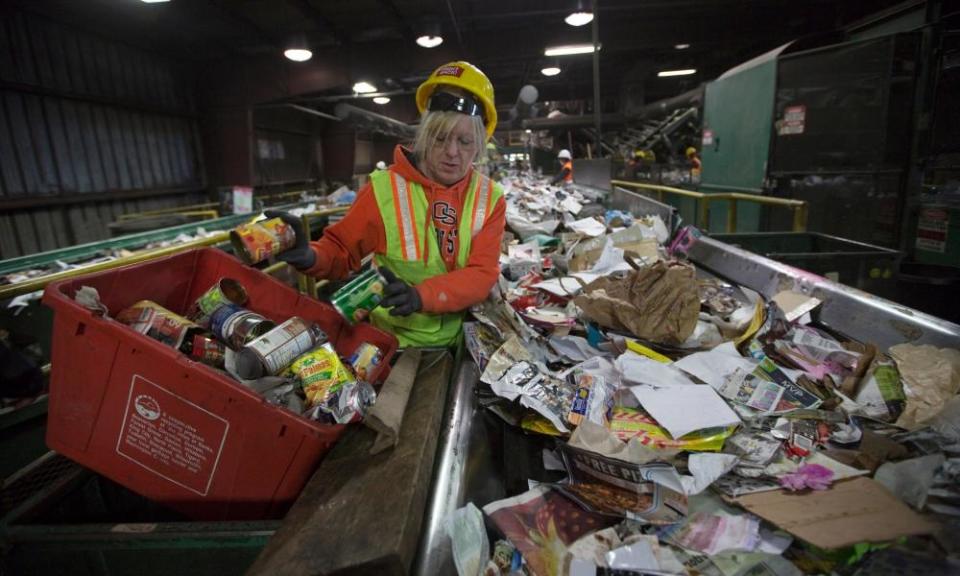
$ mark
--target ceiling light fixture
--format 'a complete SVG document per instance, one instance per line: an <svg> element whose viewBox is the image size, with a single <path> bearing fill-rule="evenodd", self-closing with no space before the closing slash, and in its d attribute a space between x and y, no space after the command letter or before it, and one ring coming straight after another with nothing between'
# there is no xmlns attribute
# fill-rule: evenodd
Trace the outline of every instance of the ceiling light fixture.
<svg viewBox="0 0 960 576"><path fill-rule="evenodd" d="M592 12L582 11L576 11L565 17L565 22L569 25L576 27L582 26L592 22L594 16Z"/></svg>
<svg viewBox="0 0 960 576"><path fill-rule="evenodd" d="M169 0L140 0L144 3L152 4L153 3L165 3L171 1Z"/></svg>
<svg viewBox="0 0 960 576"><path fill-rule="evenodd" d="M560 74L561 70L558 66L548 66L541 69L541 73L545 76L551 77Z"/></svg>
<svg viewBox="0 0 960 576"><path fill-rule="evenodd" d="M677 44L673 47L678 50L682 50L686 49L690 47L690 44L682 43L681 44Z"/></svg>
<svg viewBox="0 0 960 576"><path fill-rule="evenodd" d="M662 71L658 72L658 77L667 77L678 76L691 75L696 73L696 69L681 69L677 70L672 70Z"/></svg>
<svg viewBox="0 0 960 576"><path fill-rule="evenodd" d="M304 62L310 60L312 57L312 51L304 48L289 48L284 51L284 56L292 61L299 62Z"/></svg>
<svg viewBox="0 0 960 576"><path fill-rule="evenodd" d="M567 45L551 47L545 49L544 55L548 57L587 54L594 52L594 46L591 44L575 44L573 45ZM598 45L597 49L598 51L602 47Z"/></svg>
<svg viewBox="0 0 960 576"><path fill-rule="evenodd" d="M422 47L427 48L433 48L438 46L442 44L443 40L442 36L423 35L416 38L416 43Z"/></svg>
<svg viewBox="0 0 960 576"><path fill-rule="evenodd" d="M353 86L353 92L360 94L367 94L377 92L377 88L369 82L363 81L358 81Z"/></svg>
<svg viewBox="0 0 960 576"><path fill-rule="evenodd" d="M532 133L532 129L526 129L525 132L526 134L530 134Z"/></svg>
<svg viewBox="0 0 960 576"><path fill-rule="evenodd" d="M442 31L439 17L431 14L421 18L417 29L418 36L415 42L420 46L426 48L435 48L443 43Z"/></svg>
<svg viewBox="0 0 960 576"><path fill-rule="evenodd" d="M384 105L390 102L392 100L388 97L384 96L378 96L373 98L373 102L379 105Z"/></svg>

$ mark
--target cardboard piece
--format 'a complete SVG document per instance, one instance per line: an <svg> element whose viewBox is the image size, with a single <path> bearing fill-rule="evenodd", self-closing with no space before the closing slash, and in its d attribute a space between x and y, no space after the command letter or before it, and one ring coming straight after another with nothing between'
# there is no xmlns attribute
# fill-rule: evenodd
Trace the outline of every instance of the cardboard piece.
<svg viewBox="0 0 960 576"><path fill-rule="evenodd" d="M782 491L754 493L736 498L735 502L750 512L776 525L806 542L825 549L835 549L863 542L882 542L909 535L926 534L936 531L937 527L913 511L881 485L870 478L859 478L834 484L829 490L800 493L790 493Z"/></svg>
<svg viewBox="0 0 960 576"><path fill-rule="evenodd" d="M783 311L787 320L792 322L810 312L821 304L821 300L815 297L796 293L789 291L782 291L775 295L773 299Z"/></svg>
<svg viewBox="0 0 960 576"><path fill-rule="evenodd" d="M415 348L404 351L393 367L390 374L381 389L376 402L363 421L365 425L379 434L370 451L372 455L392 447L396 445L413 384L416 378L421 358L421 350Z"/></svg>

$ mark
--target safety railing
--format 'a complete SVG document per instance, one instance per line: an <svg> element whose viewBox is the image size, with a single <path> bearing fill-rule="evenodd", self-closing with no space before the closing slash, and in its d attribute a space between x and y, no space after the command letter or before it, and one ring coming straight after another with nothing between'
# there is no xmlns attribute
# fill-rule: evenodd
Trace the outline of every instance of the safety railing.
<svg viewBox="0 0 960 576"><path fill-rule="evenodd" d="M0 287L0 301L44 289L50 283L87 274L121 267L171 255L190 249L217 245L229 241L229 231L222 231L203 238L199 238L175 245L140 251L124 257L67 270ZM315 219L346 212L350 206L339 206L306 213L302 216L305 230L310 230L310 222ZM317 285L315 279L301 275L299 282L300 290L315 296ZM274 272L286 267L285 263L279 263L267 268Z"/></svg>
<svg viewBox="0 0 960 576"><path fill-rule="evenodd" d="M118 216L116 220L121 221L171 215L186 215L191 216L195 215L214 218L220 217L217 209L219 205L216 203L205 203L199 204L144 211L140 212L125 213Z"/></svg>
<svg viewBox="0 0 960 576"><path fill-rule="evenodd" d="M789 209L793 212L793 232L806 232L808 213L808 203L801 200L771 197L737 192L707 193L677 188L661 185L619 180L611 180L612 185L648 191L656 193L658 201L663 202L666 195L670 195L691 198L695 200L697 226L705 230L709 228L710 206L713 202L728 201L724 233L735 233L737 228L738 202L748 202L761 205L777 206Z"/></svg>

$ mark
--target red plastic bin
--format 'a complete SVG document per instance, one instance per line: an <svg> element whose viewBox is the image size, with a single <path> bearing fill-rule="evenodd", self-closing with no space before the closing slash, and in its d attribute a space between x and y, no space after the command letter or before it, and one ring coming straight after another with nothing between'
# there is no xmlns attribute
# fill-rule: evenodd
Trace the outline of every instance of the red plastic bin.
<svg viewBox="0 0 960 576"><path fill-rule="evenodd" d="M72 299L80 286L94 286L112 315L140 300L151 300L177 313L184 313L192 302L223 276L241 281L251 298L246 307L280 323L295 314L319 324L342 356L351 354L361 342L370 342L383 350L385 359L371 377L381 383L390 371L389 360L397 349L397 338L368 324L350 325L329 305L310 298L217 249L209 248L49 284L42 301L54 310L47 444L50 448L139 493L201 521L279 518L296 498L322 458L344 430L344 426L320 424L273 405L224 374L147 337L110 318L97 317Z"/></svg>

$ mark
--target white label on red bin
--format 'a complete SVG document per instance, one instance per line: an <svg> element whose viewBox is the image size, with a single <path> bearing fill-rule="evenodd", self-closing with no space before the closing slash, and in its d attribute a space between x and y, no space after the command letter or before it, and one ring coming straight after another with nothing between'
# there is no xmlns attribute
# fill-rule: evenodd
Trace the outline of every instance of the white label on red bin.
<svg viewBox="0 0 960 576"><path fill-rule="evenodd" d="M118 454L169 481L202 496L207 495L223 449L229 428L228 421L148 380L139 375L134 375L131 382L129 396L117 445Z"/></svg>

